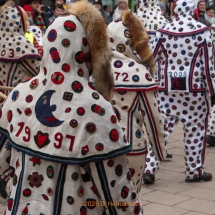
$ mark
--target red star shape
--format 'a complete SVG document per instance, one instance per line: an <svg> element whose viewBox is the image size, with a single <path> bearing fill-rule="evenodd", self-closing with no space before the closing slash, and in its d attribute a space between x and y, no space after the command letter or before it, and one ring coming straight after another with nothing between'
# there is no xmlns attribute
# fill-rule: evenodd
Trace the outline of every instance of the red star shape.
<svg viewBox="0 0 215 215"><path fill-rule="evenodd" d="M28 159L33 162L33 166L37 165L36 164L40 165L41 164L40 159L39 159L35 157L30 158L32 159Z"/></svg>

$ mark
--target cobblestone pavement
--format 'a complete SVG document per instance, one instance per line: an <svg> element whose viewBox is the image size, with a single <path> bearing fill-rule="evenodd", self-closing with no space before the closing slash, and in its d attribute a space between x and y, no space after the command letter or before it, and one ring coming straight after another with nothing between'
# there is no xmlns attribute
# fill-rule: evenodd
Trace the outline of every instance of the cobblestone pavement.
<svg viewBox="0 0 215 215"><path fill-rule="evenodd" d="M183 137L183 133L182 124L180 123L172 135L169 142L168 147L168 152L173 154L173 158L161 163L161 167L159 171L156 175L156 180L155 184L151 185L145 185L143 184L141 192L141 199L143 204L144 210L144 215L206 215L215 215L215 179L209 182L202 183L184 183L185 178L184 171L185 171L184 160ZM211 147L207 146L206 151L206 159L204 167L206 172L211 172L215 178L215 147ZM0 215L3 215L6 207L6 202L0 198Z"/></svg>

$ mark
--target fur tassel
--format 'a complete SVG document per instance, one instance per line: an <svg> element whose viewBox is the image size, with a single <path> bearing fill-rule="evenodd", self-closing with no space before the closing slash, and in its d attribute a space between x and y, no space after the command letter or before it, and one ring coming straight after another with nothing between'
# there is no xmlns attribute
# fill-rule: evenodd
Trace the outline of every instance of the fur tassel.
<svg viewBox="0 0 215 215"><path fill-rule="evenodd" d="M131 36L131 38L132 48L137 51L137 52L141 59L143 64L147 66L152 76L156 70L156 66L154 58L152 52L149 47L149 42L148 35L143 25L141 20L133 15L131 11L126 11L128 10L124 11L123 11L120 18L125 26L130 30L132 38Z"/></svg>
<svg viewBox="0 0 215 215"><path fill-rule="evenodd" d="M91 55L92 71L92 75L94 82L95 87L97 91L110 101L113 94L114 83L113 76L111 70L111 63L110 65L111 53L110 48L108 44L108 37L106 31L107 26L106 25L103 18L100 13L92 4L85 1L80 1L72 4L68 8L68 13L75 15L80 20L84 27L86 35L90 49Z"/></svg>
<svg viewBox="0 0 215 215"><path fill-rule="evenodd" d="M3 10L8 7L10 7L14 5L14 2L12 1L7 1L0 9L0 14L2 14Z"/></svg>

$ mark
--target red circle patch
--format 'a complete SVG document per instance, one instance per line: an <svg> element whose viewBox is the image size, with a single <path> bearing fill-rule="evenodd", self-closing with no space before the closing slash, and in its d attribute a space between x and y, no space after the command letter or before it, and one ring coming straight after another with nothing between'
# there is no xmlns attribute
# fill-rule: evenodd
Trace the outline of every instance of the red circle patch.
<svg viewBox="0 0 215 215"><path fill-rule="evenodd" d="M62 84L64 80L64 75L60 72L54 72L51 77L51 79L53 83L59 85L57 84Z"/></svg>

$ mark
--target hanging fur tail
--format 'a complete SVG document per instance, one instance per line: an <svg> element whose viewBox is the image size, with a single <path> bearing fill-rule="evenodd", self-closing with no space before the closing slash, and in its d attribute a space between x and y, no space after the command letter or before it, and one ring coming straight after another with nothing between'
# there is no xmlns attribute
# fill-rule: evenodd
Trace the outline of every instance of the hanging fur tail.
<svg viewBox="0 0 215 215"><path fill-rule="evenodd" d="M107 27L102 16L98 10L90 3L86 1L78 1L78 2L70 4L67 9L68 13L75 15L80 20L83 25L86 35L90 49L91 54L92 72L92 76L94 80L95 89L106 98L110 100L112 96L113 92L114 82L111 70L111 66L110 62L111 56L111 52L108 43L108 37L106 31Z"/></svg>
<svg viewBox="0 0 215 215"><path fill-rule="evenodd" d="M134 50L136 50L141 59L142 63L147 66L152 76L154 75L152 74L156 71L156 67L154 58L152 52L149 47L149 42L148 35L143 25L141 20L133 15L131 11L123 11L120 18L125 26L127 26L131 33L131 45Z"/></svg>

